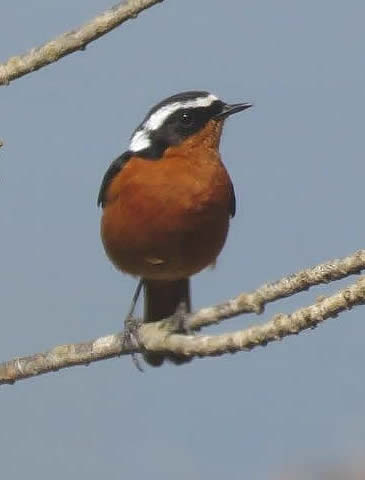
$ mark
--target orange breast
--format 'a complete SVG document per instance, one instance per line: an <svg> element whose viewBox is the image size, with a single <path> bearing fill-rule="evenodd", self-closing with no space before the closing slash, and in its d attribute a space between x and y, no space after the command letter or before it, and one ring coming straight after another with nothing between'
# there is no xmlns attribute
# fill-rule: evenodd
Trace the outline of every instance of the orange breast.
<svg viewBox="0 0 365 480"><path fill-rule="evenodd" d="M224 244L228 230L231 196L230 179L215 148L184 148L180 146L167 149L162 160L148 160L138 157L132 157L110 184L106 197L101 226L101 233L104 246L109 257L117 268L131 274L151 279L170 280L188 277L198 272L215 261Z"/></svg>

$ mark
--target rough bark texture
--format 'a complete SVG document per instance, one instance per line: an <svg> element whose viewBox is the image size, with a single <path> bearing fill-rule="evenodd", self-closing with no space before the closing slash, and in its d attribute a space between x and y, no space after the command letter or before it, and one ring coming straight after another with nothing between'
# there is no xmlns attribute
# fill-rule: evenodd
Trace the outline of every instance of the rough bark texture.
<svg viewBox="0 0 365 480"><path fill-rule="evenodd" d="M213 356L245 350L250 350L258 346L265 346L270 342L279 340L286 336L297 334L306 329L312 329L325 320L353 307L365 303L365 276L361 276L355 283L328 297L320 297L315 304L300 309L288 315L278 314L264 324L247 328L236 332L213 336L174 334L180 326L170 319L142 325L139 330L139 340L146 350L162 352L170 352L191 356ZM276 282L265 285L252 293L243 293L234 299L214 307L205 308L188 317L186 323L193 330L197 330L204 326L244 313L252 312L261 313L266 303L300 292L320 283L326 283L358 273L365 268L365 250L360 250L352 255L339 260L334 260L286 277ZM76 365L87 365L92 362L121 355L139 352L140 347L135 340L124 339L123 332L83 343L58 346L47 352L14 359L0 364L0 384L11 384L18 380Z"/></svg>

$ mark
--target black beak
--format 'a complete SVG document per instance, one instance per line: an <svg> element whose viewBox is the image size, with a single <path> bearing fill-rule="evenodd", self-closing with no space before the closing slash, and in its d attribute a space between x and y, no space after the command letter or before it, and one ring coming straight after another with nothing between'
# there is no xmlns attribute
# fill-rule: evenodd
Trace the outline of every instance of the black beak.
<svg viewBox="0 0 365 480"><path fill-rule="evenodd" d="M249 103L241 103L237 104L230 104L232 105L226 104L223 107L223 111L219 113L214 117L220 119L224 119L231 115L252 107L253 105Z"/></svg>

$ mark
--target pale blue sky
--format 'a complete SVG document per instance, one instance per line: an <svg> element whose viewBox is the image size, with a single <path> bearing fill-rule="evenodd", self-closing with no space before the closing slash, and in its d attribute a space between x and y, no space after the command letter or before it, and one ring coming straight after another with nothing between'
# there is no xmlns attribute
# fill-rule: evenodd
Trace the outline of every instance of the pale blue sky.
<svg viewBox="0 0 365 480"><path fill-rule="evenodd" d="M110 162L127 147L129 135L152 105L167 96L186 89L209 89L228 102L253 101L256 108L227 121L221 151L236 188L238 208L227 243L215 270L204 272L193 279L194 308L212 304L296 270L364 248L364 113L365 109L364 2L352 0L347 2L279 0L275 2L167 0L94 43L85 50L0 89L1 121L0 136L7 144L0 151L1 286L0 293L2 328L0 343L1 360L48 349L54 345L85 340L119 330L136 281L115 271L105 256L99 237L99 217L96 200L101 179ZM39 377L0 388L2 410L0 442L2 476L8 480L23 478L118 478L162 480L273 479L288 466L345 463L362 455L365 447L364 312L360 307L317 329L252 352L195 361L183 367L166 366L139 374L129 358L115 359ZM0 60L22 52L84 22L111 5L108 0L71 1L3 1L0 24ZM209 331L233 330L270 317L274 312L288 312L348 283L350 279L271 305L263 317L239 317Z"/></svg>

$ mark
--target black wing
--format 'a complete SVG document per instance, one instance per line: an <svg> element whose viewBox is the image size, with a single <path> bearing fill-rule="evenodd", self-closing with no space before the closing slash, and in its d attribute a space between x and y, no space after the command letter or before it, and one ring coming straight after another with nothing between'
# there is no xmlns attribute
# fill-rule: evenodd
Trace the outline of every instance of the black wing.
<svg viewBox="0 0 365 480"><path fill-rule="evenodd" d="M232 218L235 216L236 210L236 199L235 194L234 187L232 182L230 182L230 191L231 195L230 204L230 214Z"/></svg>
<svg viewBox="0 0 365 480"><path fill-rule="evenodd" d="M97 205L104 207L105 203L106 196L106 192L109 185L112 180L121 170L130 158L132 154L128 151L125 152L113 161L106 172L103 178L98 197L97 201Z"/></svg>

